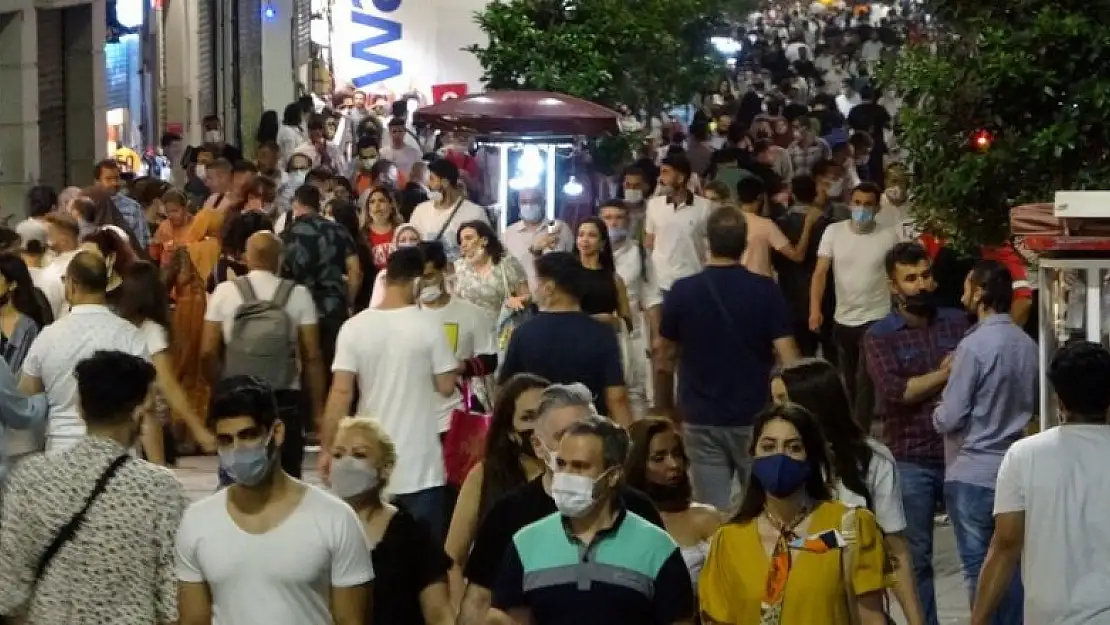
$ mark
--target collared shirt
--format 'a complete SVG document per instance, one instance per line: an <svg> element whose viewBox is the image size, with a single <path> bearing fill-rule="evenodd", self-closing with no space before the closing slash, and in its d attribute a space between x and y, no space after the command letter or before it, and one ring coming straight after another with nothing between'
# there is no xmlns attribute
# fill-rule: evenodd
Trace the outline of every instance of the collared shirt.
<svg viewBox="0 0 1110 625"><path fill-rule="evenodd" d="M101 350L115 350L146 359L150 358L145 338L137 326L117 316L104 305L79 305L72 307L67 316L43 328L24 360L23 373L41 380L50 404L50 414L48 428L48 449L59 449L71 446L85 436L85 424L78 414L77 384L74 375L74 365Z"/></svg>
<svg viewBox="0 0 1110 625"><path fill-rule="evenodd" d="M34 590L27 619L29 625L80 623L91 625L145 625L177 622L177 579L174 572L174 539L188 500L183 488L170 470L133 458L124 463L92 506L73 540L63 545ZM114 440L97 437L82 437L65 451L28 457L11 471L0 511L0 613L7 614L25 604L31 593L36 562L58 532L83 505L106 468L128 450Z"/></svg>
<svg viewBox="0 0 1110 625"><path fill-rule="evenodd" d="M932 425L932 413L940 398L939 393L917 403L908 403L903 399L909 379L936 371L946 356L955 350L968 328L968 321L963 311L950 308L939 308L929 324L921 327L910 327L898 311L891 312L868 329L863 340L863 348L867 369L875 385L877 397L877 414L883 415L883 440L898 461L913 462L936 468L942 467L944 458L942 441Z"/></svg>
<svg viewBox="0 0 1110 625"><path fill-rule="evenodd" d="M830 157L831 151L829 144L823 139L817 138L806 148L796 142L787 149L794 175L810 175L813 167L821 160Z"/></svg>
<svg viewBox="0 0 1110 625"><path fill-rule="evenodd" d="M656 270L659 287L665 291L670 289L676 280L695 274L703 268L707 256L706 233L706 223L711 207L708 200L690 193L686 202L678 205L672 204L668 197L658 196L650 198L647 203L645 232L654 237L651 259Z"/></svg>
<svg viewBox="0 0 1110 625"><path fill-rule="evenodd" d="M535 293L538 286L534 264L536 256L531 253L531 247L536 239L547 234L547 224L555 223L557 239L552 251L572 252L574 248L575 236L574 230L561 220L549 221L542 221L537 224L529 224L521 220L508 226L502 236L502 243L512 256L518 260L525 270L531 292Z"/></svg>
<svg viewBox="0 0 1110 625"><path fill-rule="evenodd" d="M1023 329L1015 325L1009 314L996 314L988 317L970 330L956 350L951 373L940 402L933 414L933 421L937 431L945 436L946 450L951 450L954 457L947 457L946 479L994 489L1002 458L1011 445L1020 438L1033 413L1036 400L1038 365L1036 345Z"/></svg>
<svg viewBox="0 0 1110 625"><path fill-rule="evenodd" d="M614 259L616 270L626 286L627 297L633 312L640 311L646 311L661 304L662 299L656 279L656 273L652 267L650 258L646 252L637 242L630 240L614 250ZM640 315L634 315L633 319L636 324L642 323Z"/></svg>
<svg viewBox="0 0 1110 625"><path fill-rule="evenodd" d="M306 287L312 296L320 319L346 317L348 309L348 292L346 272L346 260L357 254L356 245L351 235L341 224L325 219L315 212L295 218L282 235L285 247L280 275Z"/></svg>
<svg viewBox="0 0 1110 625"><path fill-rule="evenodd" d="M115 206L136 238L136 243L144 250L148 247L150 238L149 227L142 206L132 198L118 193L113 198Z"/></svg>
<svg viewBox="0 0 1110 625"><path fill-rule="evenodd" d="M598 532L589 545L580 541L561 514L552 514L518 531L504 557L497 583L492 590L492 607L505 611L520 608L528 608L537 625L575 624L582 625L619 623L629 625L671 623L692 619L694 615L694 596L690 577L678 546L665 531L622 507L611 527Z"/></svg>
<svg viewBox="0 0 1110 625"><path fill-rule="evenodd" d="M11 430L29 430L33 433L45 424L48 412L48 404L46 395L41 393L27 398L19 392L17 379L8 367L0 366L0 484L3 484L8 472L9 446L12 434Z"/></svg>

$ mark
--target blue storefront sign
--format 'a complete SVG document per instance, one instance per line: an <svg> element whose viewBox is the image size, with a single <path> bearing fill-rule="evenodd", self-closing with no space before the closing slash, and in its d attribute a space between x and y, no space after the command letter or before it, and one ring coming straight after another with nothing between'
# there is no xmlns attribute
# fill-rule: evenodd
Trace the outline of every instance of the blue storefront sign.
<svg viewBox="0 0 1110 625"><path fill-rule="evenodd" d="M351 81L356 88L365 88L381 82L401 76L404 70L401 58L393 58L383 51L384 46L401 40L403 33L402 24L387 17L400 7L403 0L351 0L351 22L354 39L351 45L351 59L363 62L367 67L367 72L356 75ZM370 9L364 8L364 4L372 5Z"/></svg>

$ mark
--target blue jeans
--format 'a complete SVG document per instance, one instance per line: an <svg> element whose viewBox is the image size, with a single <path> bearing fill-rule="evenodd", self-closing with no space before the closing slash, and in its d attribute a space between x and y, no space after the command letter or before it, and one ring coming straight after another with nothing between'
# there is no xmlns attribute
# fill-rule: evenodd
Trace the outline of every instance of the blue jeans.
<svg viewBox="0 0 1110 625"><path fill-rule="evenodd" d="M954 481L945 484L946 505L953 527L971 604L973 605L980 571L984 562L994 530L993 507L995 499L995 490L985 487ZM1023 590L1019 573L1016 572L992 619L993 625L1020 625L1023 621Z"/></svg>
<svg viewBox="0 0 1110 625"><path fill-rule="evenodd" d="M926 625L938 625L937 609L934 582L933 557L934 519L938 504L942 501L944 490L944 468L931 468L915 463L898 461L897 463L907 526L905 532L911 556L917 591L924 613Z"/></svg>
<svg viewBox="0 0 1110 625"><path fill-rule="evenodd" d="M445 541L447 526L447 486L439 486L415 492L403 494L397 494L393 496L393 503L407 512L421 522L425 523L439 545Z"/></svg>

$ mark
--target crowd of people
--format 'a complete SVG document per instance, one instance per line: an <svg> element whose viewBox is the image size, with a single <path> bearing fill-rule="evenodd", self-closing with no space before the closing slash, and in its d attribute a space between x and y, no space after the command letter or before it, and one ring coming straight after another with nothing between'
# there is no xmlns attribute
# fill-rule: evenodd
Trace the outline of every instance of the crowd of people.
<svg viewBox="0 0 1110 625"><path fill-rule="evenodd" d="M224 138L218 118L206 118L204 144L187 150L178 186L156 178L128 179L111 159L93 165L94 185L81 189L33 188L27 198L28 218L0 236L0 571L0 615L34 624L340 624L886 624L897 606L908 625L938 625L932 563L935 516L945 510L955 531L975 624L1098 623L1105 612L1101 475L1110 442L1110 350L1080 341L1060 348L1046 373L1065 417L1058 429L1023 437L1036 410L1037 346L1024 330L1033 298L1021 259L1011 246L985 247L969 260L912 224L906 175L895 148L897 106L870 77L876 62L924 33L911 11L876 16L828 13L764 18L747 29L736 75L681 128L668 121L618 177L615 193L578 224L548 218L540 189L513 190L509 199L520 219L501 232L491 225L486 163L460 132L427 143L398 110L361 91L338 92L324 110L310 98L265 115L249 160ZM192 503L166 465L197 451L219 455L214 494ZM307 450L316 443L322 488L302 480Z"/></svg>

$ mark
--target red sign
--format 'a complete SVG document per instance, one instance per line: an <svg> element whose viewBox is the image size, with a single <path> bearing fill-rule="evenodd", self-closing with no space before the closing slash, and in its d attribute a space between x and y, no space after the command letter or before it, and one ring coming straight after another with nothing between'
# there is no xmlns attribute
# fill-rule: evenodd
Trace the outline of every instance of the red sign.
<svg viewBox="0 0 1110 625"><path fill-rule="evenodd" d="M468 88L466 83L448 83L444 84L432 85L432 98L434 103L439 103L448 100L463 97L467 95Z"/></svg>
<svg viewBox="0 0 1110 625"><path fill-rule="evenodd" d="M183 135L183 124L178 122L172 122L167 124L167 132L172 134Z"/></svg>

